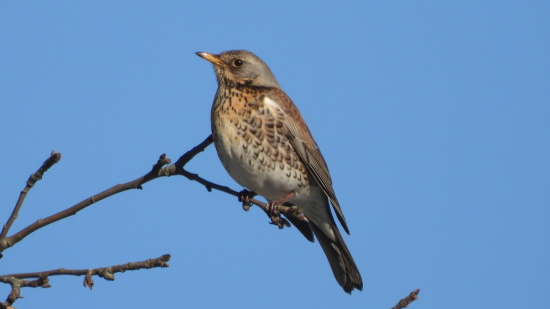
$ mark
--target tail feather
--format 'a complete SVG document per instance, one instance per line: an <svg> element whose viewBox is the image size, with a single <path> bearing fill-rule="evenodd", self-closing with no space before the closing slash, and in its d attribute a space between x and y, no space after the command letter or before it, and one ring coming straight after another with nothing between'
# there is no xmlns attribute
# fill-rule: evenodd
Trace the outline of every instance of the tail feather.
<svg viewBox="0 0 550 309"><path fill-rule="evenodd" d="M334 241L312 222L310 225L322 248L326 255L335 277L337 281L344 290L345 292L350 293L355 288L362 291L363 285L362 278L356 265L337 227L333 225L332 230L336 241Z"/></svg>
<svg viewBox="0 0 550 309"><path fill-rule="evenodd" d="M314 235L308 223L296 218L292 216L285 216L290 222L292 224L297 228L308 241L313 242L314 242Z"/></svg>

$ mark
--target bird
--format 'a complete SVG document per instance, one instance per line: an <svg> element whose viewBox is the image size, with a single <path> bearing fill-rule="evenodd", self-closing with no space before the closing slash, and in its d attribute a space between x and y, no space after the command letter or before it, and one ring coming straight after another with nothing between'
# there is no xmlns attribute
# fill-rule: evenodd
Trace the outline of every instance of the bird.
<svg viewBox="0 0 550 309"><path fill-rule="evenodd" d="M329 200L343 229L349 234L348 227L334 190L329 170L320 150L298 108L282 89L268 65L253 53L243 50L231 50L216 54L198 51L197 55L213 64L218 86L211 111L211 125L213 141L219 158L227 172L238 184L267 199L270 204L290 203L302 210L307 222L298 222L291 220L300 230L308 240L313 241L312 231L318 240L327 258L335 278L344 291L351 294L354 289L362 290L363 286L362 278L354 260L336 224L331 212Z"/></svg>

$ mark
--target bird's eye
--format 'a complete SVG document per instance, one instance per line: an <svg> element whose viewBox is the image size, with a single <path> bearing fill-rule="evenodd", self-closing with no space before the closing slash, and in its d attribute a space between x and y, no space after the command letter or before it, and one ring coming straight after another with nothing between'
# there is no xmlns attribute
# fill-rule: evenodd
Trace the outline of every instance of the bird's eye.
<svg viewBox="0 0 550 309"><path fill-rule="evenodd" d="M243 65L243 61L240 59L236 59L238 60L235 60L233 64L237 67L241 66Z"/></svg>

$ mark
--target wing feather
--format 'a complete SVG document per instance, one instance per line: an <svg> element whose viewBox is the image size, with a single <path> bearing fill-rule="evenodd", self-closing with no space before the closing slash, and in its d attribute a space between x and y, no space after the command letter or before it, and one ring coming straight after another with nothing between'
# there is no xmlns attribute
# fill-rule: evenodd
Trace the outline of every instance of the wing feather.
<svg viewBox="0 0 550 309"><path fill-rule="evenodd" d="M273 113L277 113L283 120L286 135L294 149L305 165L308 171L313 177L319 185L330 201L341 224L345 231L349 234L349 229L333 188L332 181L327 165L321 153L319 148L299 111L290 98L281 89L273 88L264 99L265 103ZM269 101L271 97L280 104L276 104L274 100L272 105Z"/></svg>

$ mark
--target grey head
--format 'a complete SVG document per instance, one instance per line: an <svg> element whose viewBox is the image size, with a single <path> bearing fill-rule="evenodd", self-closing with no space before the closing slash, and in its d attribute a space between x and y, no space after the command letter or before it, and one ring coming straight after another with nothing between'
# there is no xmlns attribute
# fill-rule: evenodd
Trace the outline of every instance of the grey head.
<svg viewBox="0 0 550 309"><path fill-rule="evenodd" d="M258 57L249 51L241 50L232 50L223 52L217 55L205 52L197 52L196 54L206 60L214 64L215 71L219 86L225 86L248 85L264 87L269 87L280 88L278 82L268 66Z"/></svg>

